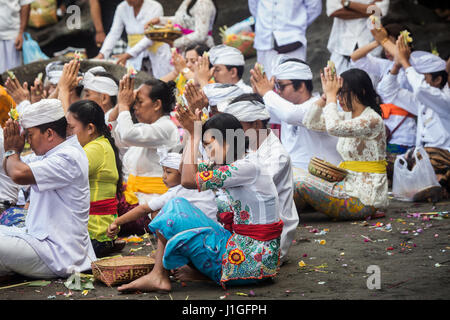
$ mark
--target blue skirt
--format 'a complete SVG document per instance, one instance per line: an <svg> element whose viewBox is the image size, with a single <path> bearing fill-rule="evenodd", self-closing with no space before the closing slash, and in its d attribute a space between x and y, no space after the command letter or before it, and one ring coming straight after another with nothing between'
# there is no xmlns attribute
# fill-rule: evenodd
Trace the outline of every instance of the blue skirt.
<svg viewBox="0 0 450 320"><path fill-rule="evenodd" d="M227 242L233 234L222 226L208 217L199 209L184 198L174 198L167 203L149 225L150 231L155 234L160 233L167 241L163 259L163 264L164 268L169 270L179 268L191 262L195 268L220 285L222 270L222 258L226 251ZM260 282L260 279L237 279L226 283L232 285L252 284Z"/></svg>

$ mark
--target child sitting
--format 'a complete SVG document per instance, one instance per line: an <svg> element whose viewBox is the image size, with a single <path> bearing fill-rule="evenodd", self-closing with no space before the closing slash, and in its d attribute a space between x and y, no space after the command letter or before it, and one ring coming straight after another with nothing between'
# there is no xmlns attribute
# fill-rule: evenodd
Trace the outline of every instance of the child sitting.
<svg viewBox="0 0 450 320"><path fill-rule="evenodd" d="M109 225L107 233L110 238L114 238L118 234L120 226L126 223L131 222L150 214L152 219L156 216L161 208L172 199L176 197L180 197L184 198L204 212L208 217L217 222L217 207L215 199L215 194L210 190L200 192L197 190L183 188L181 184L181 178L180 165L182 156L180 153L168 152L167 149L158 149L158 153L160 157L160 163L163 169L163 182L169 189L166 193L134 208L125 214L117 218L114 222Z"/></svg>

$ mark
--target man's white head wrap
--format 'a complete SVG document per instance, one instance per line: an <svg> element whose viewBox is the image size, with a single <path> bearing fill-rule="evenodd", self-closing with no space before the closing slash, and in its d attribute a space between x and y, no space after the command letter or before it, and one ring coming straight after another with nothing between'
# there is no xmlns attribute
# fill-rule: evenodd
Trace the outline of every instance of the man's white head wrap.
<svg viewBox="0 0 450 320"><path fill-rule="evenodd" d="M219 65L236 66L241 66L245 65L245 60L243 55L239 49L225 45L219 45L214 47L209 50L209 60L212 65L216 65L221 64Z"/></svg>
<svg viewBox="0 0 450 320"><path fill-rule="evenodd" d="M118 94L119 88L115 81L110 78L102 76L96 76L95 73L100 72L107 72L103 67L100 66L89 69L85 74L82 83L85 89L87 89L104 94L111 96L117 96Z"/></svg>
<svg viewBox="0 0 450 320"><path fill-rule="evenodd" d="M312 80L313 76L312 72L310 68L307 64L299 62L293 61L284 62L290 58L290 57L284 55L280 55L274 63L272 69L272 73L275 78L279 80Z"/></svg>
<svg viewBox="0 0 450 320"><path fill-rule="evenodd" d="M157 154L159 155L160 161L159 160L160 165L166 167L174 169L179 170L182 158L182 154L173 152L168 152L167 148L162 147L157 149Z"/></svg>
<svg viewBox="0 0 450 320"><path fill-rule="evenodd" d="M19 115L19 121L22 128L26 129L59 120L65 116L64 110L61 101L57 99L43 99L38 102L30 105L26 107L24 111Z"/></svg>
<svg viewBox="0 0 450 320"><path fill-rule="evenodd" d="M411 53L410 60L411 64L417 72L424 74L425 73L431 73L446 70L446 61L439 57L431 53L424 51L414 51Z"/></svg>
<svg viewBox="0 0 450 320"><path fill-rule="evenodd" d="M64 65L63 63L59 61L48 63L45 69L46 76L45 81L50 83L54 85L57 85L61 77L63 72Z"/></svg>
<svg viewBox="0 0 450 320"><path fill-rule="evenodd" d="M232 99L244 93L242 89L237 86L232 84L227 84L214 83L206 85L202 88L204 92L209 101L210 106L219 106L223 102L228 103Z"/></svg>
<svg viewBox="0 0 450 320"><path fill-rule="evenodd" d="M239 121L246 122L253 122L259 120L266 120L270 118L270 115L266 109L265 105L258 101L254 100L252 101L241 101L229 104L224 108L222 112L231 114L236 117Z"/></svg>

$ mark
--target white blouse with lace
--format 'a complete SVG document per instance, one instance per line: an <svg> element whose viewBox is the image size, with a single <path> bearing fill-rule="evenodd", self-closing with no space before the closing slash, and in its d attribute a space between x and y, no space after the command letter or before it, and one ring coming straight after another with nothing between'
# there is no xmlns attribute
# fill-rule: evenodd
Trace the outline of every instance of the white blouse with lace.
<svg viewBox="0 0 450 320"><path fill-rule="evenodd" d="M351 119L351 112L339 112L336 103L329 103L323 109L315 104L310 108L303 121L304 125L310 129L320 131L326 131L331 135L339 137L336 149L344 161L381 161L386 159L386 138L383 120L372 108L366 107L360 116ZM386 174L349 171L349 173L343 181L346 195L358 198L363 204L380 208L385 208L388 204L388 186ZM330 183L330 192L335 183Z"/></svg>
<svg viewBox="0 0 450 320"><path fill-rule="evenodd" d="M191 44L200 43L204 43L210 47L214 46L214 41L212 36L207 34L212 31L216 13L216 9L214 3L210 0L197 0L196 4L190 9L190 15L187 11L187 9L192 0L184 0L173 16L160 17L160 23L165 24L170 20L173 24L177 24L183 27L183 28L193 30L193 32L183 36L174 41L174 47L184 49Z"/></svg>

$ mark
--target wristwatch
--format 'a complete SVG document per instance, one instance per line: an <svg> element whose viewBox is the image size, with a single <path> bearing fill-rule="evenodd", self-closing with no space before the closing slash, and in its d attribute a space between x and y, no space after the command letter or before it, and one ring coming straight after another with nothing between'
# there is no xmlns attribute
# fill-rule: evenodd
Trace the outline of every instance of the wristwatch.
<svg viewBox="0 0 450 320"><path fill-rule="evenodd" d="M13 155L14 154L20 154L15 150L10 150L6 151L4 155L4 159L7 159L8 157Z"/></svg>
<svg viewBox="0 0 450 320"><path fill-rule="evenodd" d="M344 8L348 8L350 5L350 0L344 0L343 4Z"/></svg>

